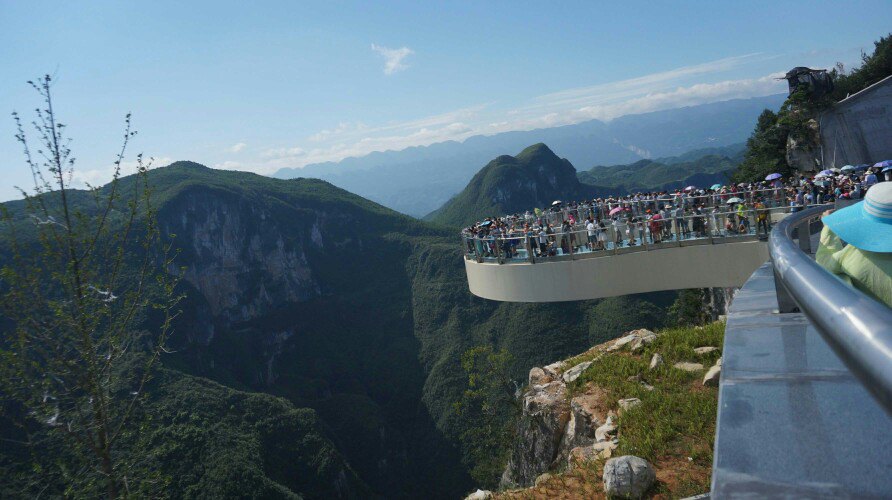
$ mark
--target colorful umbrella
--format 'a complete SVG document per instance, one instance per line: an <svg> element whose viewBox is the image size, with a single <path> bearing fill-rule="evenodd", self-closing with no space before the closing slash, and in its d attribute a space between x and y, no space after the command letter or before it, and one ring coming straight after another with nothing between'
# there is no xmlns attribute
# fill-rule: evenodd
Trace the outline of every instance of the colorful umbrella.
<svg viewBox="0 0 892 500"><path fill-rule="evenodd" d="M770 181L778 179L779 179L783 176L779 173L773 173L766 176L765 180Z"/></svg>

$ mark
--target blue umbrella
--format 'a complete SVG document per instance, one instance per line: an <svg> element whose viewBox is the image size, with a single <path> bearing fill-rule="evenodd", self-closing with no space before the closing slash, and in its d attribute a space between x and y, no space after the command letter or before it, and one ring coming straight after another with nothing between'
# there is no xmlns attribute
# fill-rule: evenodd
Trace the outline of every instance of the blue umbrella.
<svg viewBox="0 0 892 500"><path fill-rule="evenodd" d="M772 173L765 178L766 181L770 181L778 179L779 179L783 176L779 173Z"/></svg>
<svg viewBox="0 0 892 500"><path fill-rule="evenodd" d="M827 176L832 175L833 173L833 171L828 169L820 172L818 175Z"/></svg>
<svg viewBox="0 0 892 500"><path fill-rule="evenodd" d="M885 168L892 167L892 160L886 160L877 163L873 165L874 167L879 168Z"/></svg>
<svg viewBox="0 0 892 500"><path fill-rule="evenodd" d="M871 166L868 164L860 164L855 167L856 170L865 170Z"/></svg>
<svg viewBox="0 0 892 500"><path fill-rule="evenodd" d="M881 173L884 173L888 171L892 170L892 166L888 166L882 169Z"/></svg>
<svg viewBox="0 0 892 500"><path fill-rule="evenodd" d="M722 188L722 185L720 184L715 184L709 189L713 190L717 190Z"/></svg>

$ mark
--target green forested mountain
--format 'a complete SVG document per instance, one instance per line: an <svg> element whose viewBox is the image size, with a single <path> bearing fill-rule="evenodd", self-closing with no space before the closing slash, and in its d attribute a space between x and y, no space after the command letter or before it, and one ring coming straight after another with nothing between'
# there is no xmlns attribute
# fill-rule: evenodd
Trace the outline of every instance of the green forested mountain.
<svg viewBox="0 0 892 500"><path fill-rule="evenodd" d="M728 182L731 173L742 160L743 144L733 146L693 151L678 157L662 158L654 160L642 160L628 165L598 166L577 174L581 183L595 186L599 194L626 194L641 191L666 190L680 188L691 185L705 188L717 183L724 184Z"/></svg>
<svg viewBox="0 0 892 500"><path fill-rule="evenodd" d="M426 220L453 225L467 225L484 216L521 212L537 207L549 206L554 200L572 200L584 197L587 191L576 176L576 170L568 160L559 158L544 144L540 143L528 147L516 156L502 155L491 161L472 178L467 187L440 208L427 216Z"/></svg>
<svg viewBox="0 0 892 500"><path fill-rule="evenodd" d="M623 195L635 192L681 188L691 184L701 187L708 187L716 183L727 183L730 174L742 160L743 144L695 150L680 156L638 161L631 164L607 166L596 166L587 171L577 172L568 160L559 158L544 144L540 143L527 148L515 157L503 155L491 161L473 177L466 188L439 209L426 216L425 220L457 226L467 225L486 216L520 213L535 207L547 207L555 200L580 200L594 196Z"/></svg>
<svg viewBox="0 0 892 500"><path fill-rule="evenodd" d="M168 496L303 496L316 498L363 496L455 498L471 489L473 460L458 437L476 423L463 420L453 410L468 382L460 361L464 352L483 343L512 352L511 375L520 382L531 366L566 356L632 328L660 326L674 293L575 303L551 304L509 304L482 300L469 294L455 230L420 222L315 179L276 180L248 173L213 170L191 162L178 162L150 173L162 234L176 234L177 265L185 269L182 288L186 295L162 372L156 379L145 411L151 423L134 434L131 453L152 458L141 466L160 476L159 488ZM543 179L576 180L569 163L554 160L545 147L537 147L520 157L523 164L536 166ZM0 464L20 481L40 480L21 451L5 446L0 447ZM58 487L62 480L50 477L49 484ZM22 205L10 203L14 214ZM4 434L16 432L2 425Z"/></svg>

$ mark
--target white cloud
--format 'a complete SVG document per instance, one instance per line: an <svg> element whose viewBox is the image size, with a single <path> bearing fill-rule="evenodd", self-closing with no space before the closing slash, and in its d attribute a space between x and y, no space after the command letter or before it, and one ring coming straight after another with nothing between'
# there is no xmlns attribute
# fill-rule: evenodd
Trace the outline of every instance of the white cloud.
<svg viewBox="0 0 892 500"><path fill-rule="evenodd" d="M397 150L451 140L461 141L473 135L489 135L509 131L528 130L574 124L593 119L608 121L623 115L649 112L733 99L765 96L785 91L785 82L776 79L782 72L754 78L718 79L721 74L751 63L771 61L776 57L760 54L747 54L596 85L569 89L535 97L510 108L495 102L476 105L415 119L371 126L358 122L343 122L309 136L303 144L273 148L264 152L253 170L269 174L283 167L301 167L309 164L341 160L348 157L362 156L376 151Z"/></svg>
<svg viewBox="0 0 892 500"><path fill-rule="evenodd" d="M227 149L228 152L233 153L237 153L243 150L247 147L247 144L243 142L240 142L235 144L228 148Z"/></svg>
<svg viewBox="0 0 892 500"><path fill-rule="evenodd" d="M261 157L271 159L278 159L288 157L298 157L304 155L304 150L299 147L285 147L281 148L275 148L266 150L262 153Z"/></svg>
<svg viewBox="0 0 892 500"><path fill-rule="evenodd" d="M398 49L393 49L372 43L371 45L371 49L381 55L385 59L384 74L389 75L407 69L409 66L403 62L405 58L414 53L412 50L405 46Z"/></svg>

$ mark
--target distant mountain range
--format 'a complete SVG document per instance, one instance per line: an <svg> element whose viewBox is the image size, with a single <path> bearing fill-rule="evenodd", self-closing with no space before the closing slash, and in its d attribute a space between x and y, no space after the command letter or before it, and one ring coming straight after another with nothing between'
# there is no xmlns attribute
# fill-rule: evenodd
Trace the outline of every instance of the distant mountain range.
<svg viewBox="0 0 892 500"><path fill-rule="evenodd" d="M741 143L724 147L695 150L680 156L638 161L628 165L597 166L577 174L579 181L596 187L595 196L612 195L623 195L636 192L680 189L686 186L708 187L716 183L727 184L733 171L743 160L745 144Z"/></svg>
<svg viewBox="0 0 892 500"><path fill-rule="evenodd" d="M545 143L560 156L582 169L597 165L629 164L639 160L681 155L692 150L707 148L719 148L743 142L751 134L757 117L765 108L778 109L786 96L780 95L727 101L623 117L607 122L595 120L573 125L528 131L508 132L490 136L473 136L462 142L451 141L396 151L377 152L361 157L280 170L273 176L280 178L311 177L320 178L398 211L418 217L425 215L441 206L462 189L480 168L493 158L521 150L530 144Z"/></svg>

